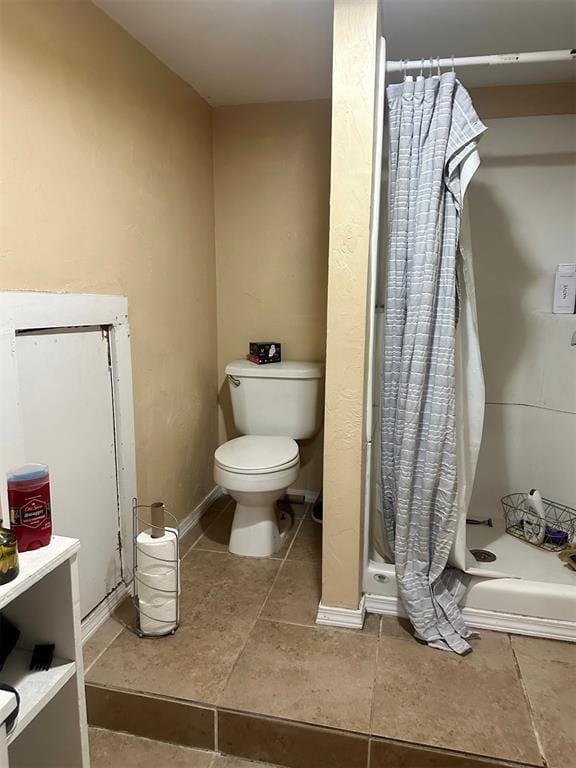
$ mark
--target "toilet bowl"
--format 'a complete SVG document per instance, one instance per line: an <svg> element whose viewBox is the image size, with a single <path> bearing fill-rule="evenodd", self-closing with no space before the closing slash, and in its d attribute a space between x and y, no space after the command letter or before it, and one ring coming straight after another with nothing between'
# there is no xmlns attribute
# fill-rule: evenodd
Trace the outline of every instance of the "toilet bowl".
<svg viewBox="0 0 576 768"><path fill-rule="evenodd" d="M291 437L246 435L229 441L216 450L214 460L214 478L216 483L229 492L236 503L229 545L229 552L242 556L265 557L274 554L281 547L293 521L287 515L280 519L275 507L276 502L297 478L300 465L298 444Z"/></svg>

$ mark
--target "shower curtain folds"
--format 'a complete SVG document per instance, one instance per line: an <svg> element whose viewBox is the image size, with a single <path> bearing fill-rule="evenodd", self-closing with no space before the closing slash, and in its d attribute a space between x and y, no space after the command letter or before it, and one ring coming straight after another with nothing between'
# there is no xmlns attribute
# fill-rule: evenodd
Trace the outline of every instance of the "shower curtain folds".
<svg viewBox="0 0 576 768"><path fill-rule="evenodd" d="M429 78L409 79L387 88L389 111L389 242L387 263L381 411L383 515L388 542L393 553L400 595L418 637L435 647L465 653L471 649L466 639L471 636L457 605L465 587L461 572L446 567L456 532L458 516L457 487L458 483L455 390L455 340L457 316L457 254L465 188L477 164L476 141L486 128L475 113L470 97L453 72Z"/></svg>

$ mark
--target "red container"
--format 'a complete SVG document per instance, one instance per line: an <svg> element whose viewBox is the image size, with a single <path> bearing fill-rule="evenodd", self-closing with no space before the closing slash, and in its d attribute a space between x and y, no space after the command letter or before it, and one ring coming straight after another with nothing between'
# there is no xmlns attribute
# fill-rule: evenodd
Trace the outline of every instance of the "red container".
<svg viewBox="0 0 576 768"><path fill-rule="evenodd" d="M49 477L48 466L40 464L28 464L8 472L8 495L11 529L17 537L19 552L37 549L50 543L52 530Z"/></svg>

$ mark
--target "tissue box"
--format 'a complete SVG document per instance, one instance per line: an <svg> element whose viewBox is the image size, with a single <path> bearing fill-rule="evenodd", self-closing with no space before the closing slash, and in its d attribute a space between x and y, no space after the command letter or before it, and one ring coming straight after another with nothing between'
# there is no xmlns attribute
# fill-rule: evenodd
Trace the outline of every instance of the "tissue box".
<svg viewBox="0 0 576 768"><path fill-rule="evenodd" d="M277 342L249 342L249 354L247 355L247 359L252 362L258 364L266 364L270 363L281 362L281 344Z"/></svg>

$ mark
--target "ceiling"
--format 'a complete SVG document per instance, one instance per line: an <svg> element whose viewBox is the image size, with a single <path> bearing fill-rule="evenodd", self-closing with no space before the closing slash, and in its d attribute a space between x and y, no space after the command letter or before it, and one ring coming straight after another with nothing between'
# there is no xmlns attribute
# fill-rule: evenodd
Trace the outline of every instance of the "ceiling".
<svg viewBox="0 0 576 768"><path fill-rule="evenodd" d="M93 0L109 15L174 71L187 81L212 105L301 100L330 97L331 86L332 0ZM380 0L389 58L441 57L563 49L576 46L576 0ZM459 69L458 76L468 86L562 81L576 78L576 63L567 63L471 68Z"/></svg>
<svg viewBox="0 0 576 768"><path fill-rule="evenodd" d="M332 0L95 0L96 4L174 71L187 81L212 105L301 100L331 97Z"/></svg>

